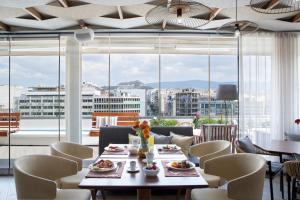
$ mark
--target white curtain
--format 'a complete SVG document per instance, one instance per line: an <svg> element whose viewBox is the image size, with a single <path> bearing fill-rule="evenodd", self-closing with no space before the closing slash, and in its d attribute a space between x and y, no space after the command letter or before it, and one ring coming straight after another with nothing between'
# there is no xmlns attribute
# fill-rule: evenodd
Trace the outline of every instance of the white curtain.
<svg viewBox="0 0 300 200"><path fill-rule="evenodd" d="M300 134L299 126L295 125L294 120L299 117L299 84L298 43L298 36L293 33L257 33L249 35L243 36L241 40L241 53L239 77L240 105L240 136L249 135L256 143L265 142L271 139L283 139L284 132Z"/></svg>
<svg viewBox="0 0 300 200"><path fill-rule="evenodd" d="M275 39L275 45L274 68L272 71L272 120L271 133L272 139L283 139L283 133L285 132L289 133L300 134L299 127L294 122L296 118L299 118L299 85L298 44L298 35L294 33L277 33Z"/></svg>
<svg viewBox="0 0 300 200"><path fill-rule="evenodd" d="M264 141L270 139L271 121L271 71L273 63L272 61L274 46L274 34L262 33L254 33L256 34L246 35L241 38L240 49L239 91L240 97L240 113L239 128L241 137L247 135L254 141Z"/></svg>

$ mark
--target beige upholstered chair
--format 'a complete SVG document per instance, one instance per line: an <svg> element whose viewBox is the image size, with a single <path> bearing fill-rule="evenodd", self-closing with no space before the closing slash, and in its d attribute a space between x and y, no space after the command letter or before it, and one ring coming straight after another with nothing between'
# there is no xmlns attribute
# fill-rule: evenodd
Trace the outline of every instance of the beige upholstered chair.
<svg viewBox="0 0 300 200"><path fill-rule="evenodd" d="M264 158L258 155L252 154L242 153L240 154L234 154L222 156L209 160L205 162L204 172L210 174L222 177L228 181L227 189L218 189L214 188L202 189L194 189L191 194L192 200L226 200L230 199L239 200L262 200L263 191L264 179L266 171L266 162Z"/></svg>
<svg viewBox="0 0 300 200"><path fill-rule="evenodd" d="M199 158L199 162L200 172L203 177L208 183L210 187L216 187L221 186L223 182L219 176L216 176L204 173L204 163L208 160L219 156L226 155L231 153L231 144L229 141L221 140L214 140L216 141L211 141L198 144L194 145L190 147L190 155L195 156Z"/></svg>
<svg viewBox="0 0 300 200"><path fill-rule="evenodd" d="M57 156L72 160L76 162L78 166L78 173L74 175L61 178L59 182L60 183L59 187L63 189L76 189L81 181L86 175L88 173L88 169L82 167L83 165L83 160L86 159L93 157L93 150L92 148L77 144L73 143L63 142L58 142L51 145L51 155Z"/></svg>
<svg viewBox="0 0 300 200"><path fill-rule="evenodd" d="M56 181L62 177L72 175L77 173L77 166L76 162L62 158L54 156L46 155L31 155L18 158L14 163L14 173L17 196L18 199L26 200L27 199L49 199L64 200L68 199L85 200L90 200L90 191L81 189L57 189L57 185Z"/></svg>

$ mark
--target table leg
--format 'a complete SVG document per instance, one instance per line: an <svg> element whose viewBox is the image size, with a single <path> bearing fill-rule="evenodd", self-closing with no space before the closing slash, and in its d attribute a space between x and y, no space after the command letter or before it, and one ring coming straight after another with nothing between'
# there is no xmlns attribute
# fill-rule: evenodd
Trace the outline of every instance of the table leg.
<svg viewBox="0 0 300 200"><path fill-rule="evenodd" d="M137 189L137 200L151 200L151 189Z"/></svg>
<svg viewBox="0 0 300 200"><path fill-rule="evenodd" d="M291 183L290 185L291 179L289 175L286 175L287 179L288 190L287 188L288 192L288 200L291 200L291 187L290 189Z"/></svg>
<svg viewBox="0 0 300 200"><path fill-rule="evenodd" d="M191 189L186 189L185 200L190 200L191 198Z"/></svg>
<svg viewBox="0 0 300 200"><path fill-rule="evenodd" d="M97 190L98 189L92 189L91 192L92 200L96 200Z"/></svg>

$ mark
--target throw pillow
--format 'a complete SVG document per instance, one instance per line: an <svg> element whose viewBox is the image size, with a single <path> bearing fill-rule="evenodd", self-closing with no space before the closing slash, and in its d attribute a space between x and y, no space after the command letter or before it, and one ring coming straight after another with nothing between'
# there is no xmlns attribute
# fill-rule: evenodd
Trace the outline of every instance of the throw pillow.
<svg viewBox="0 0 300 200"><path fill-rule="evenodd" d="M157 134L153 132L151 132L151 135L154 136L154 143L157 144L171 144L172 136L166 136Z"/></svg>
<svg viewBox="0 0 300 200"><path fill-rule="evenodd" d="M172 132L170 132L171 137L172 135L172 141L171 139L172 144L176 144L177 146L181 147L182 152L183 152L187 157L189 153L189 149L193 142L193 136L184 136L176 134Z"/></svg>
<svg viewBox="0 0 300 200"><path fill-rule="evenodd" d="M247 135L245 138L241 139L238 141L239 145L239 146L244 152L249 153L253 153L255 154L256 152L255 147L252 142Z"/></svg>
<svg viewBox="0 0 300 200"><path fill-rule="evenodd" d="M298 134L284 133L286 138L286 140L291 141L300 141L300 135Z"/></svg>

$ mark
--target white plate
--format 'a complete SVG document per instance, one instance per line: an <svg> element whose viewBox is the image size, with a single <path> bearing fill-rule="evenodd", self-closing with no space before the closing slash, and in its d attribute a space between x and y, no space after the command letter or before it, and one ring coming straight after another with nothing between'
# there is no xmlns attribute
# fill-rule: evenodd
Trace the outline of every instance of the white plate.
<svg viewBox="0 0 300 200"><path fill-rule="evenodd" d="M181 147L174 145L170 145L168 146L172 147L176 146L176 149L166 149L162 148L167 146L166 145L161 146L159 149L161 149L163 151L177 151L181 150Z"/></svg>
<svg viewBox="0 0 300 200"><path fill-rule="evenodd" d="M94 172L107 172L115 170L117 167L117 163L114 163L113 167L111 168L103 168L93 167L93 165L90 165L90 170Z"/></svg>
<svg viewBox="0 0 300 200"><path fill-rule="evenodd" d="M112 149L108 147L105 147L104 149L109 152L120 152L124 151L124 148L120 147L119 147L116 149Z"/></svg>
<svg viewBox="0 0 300 200"><path fill-rule="evenodd" d="M131 168L129 166L127 169L127 172L132 173L140 171L139 170L138 166L137 168L136 166L135 170L131 170Z"/></svg>
<svg viewBox="0 0 300 200"><path fill-rule="evenodd" d="M195 168L195 164L191 162L188 161L188 163L189 163L191 167L189 168L176 168L171 165L172 162L169 162L166 166L169 168L180 171L187 171Z"/></svg>

